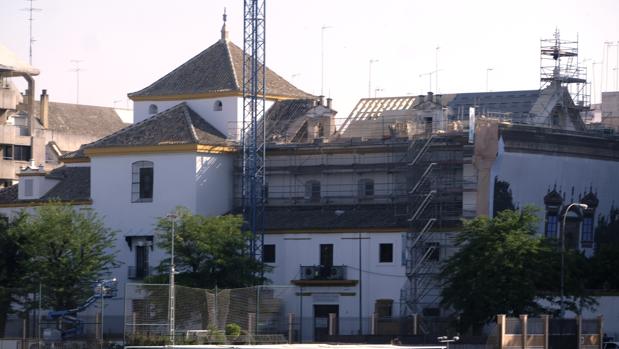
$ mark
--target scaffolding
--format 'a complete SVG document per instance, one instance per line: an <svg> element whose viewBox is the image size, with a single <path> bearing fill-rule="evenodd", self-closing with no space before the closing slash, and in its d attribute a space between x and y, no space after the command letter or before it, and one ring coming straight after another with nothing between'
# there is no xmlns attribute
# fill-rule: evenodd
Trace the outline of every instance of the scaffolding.
<svg viewBox="0 0 619 349"><path fill-rule="evenodd" d="M262 247L264 239L263 230L265 173L264 168L265 147L264 136L264 130L259 130L259 122L263 117L265 113L266 79L265 50L265 0L244 0L244 27L243 92L243 116L242 147L243 151L242 184L243 211L248 230L253 234L249 243L250 256L258 261L262 261Z"/></svg>
<svg viewBox="0 0 619 349"><path fill-rule="evenodd" d="M569 40L561 39L558 28L554 34L552 39L540 39L540 89L542 90L550 86L563 87L567 88L575 104L575 107L581 112L586 112L590 110L590 102L589 85L587 81L587 71L586 67L581 66L579 60L579 44L578 39L574 40Z"/></svg>

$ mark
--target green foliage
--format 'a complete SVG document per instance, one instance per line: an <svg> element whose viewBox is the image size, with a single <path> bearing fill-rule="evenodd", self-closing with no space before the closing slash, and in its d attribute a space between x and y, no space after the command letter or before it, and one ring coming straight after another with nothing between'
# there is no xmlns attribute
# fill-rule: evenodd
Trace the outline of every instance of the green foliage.
<svg viewBox="0 0 619 349"><path fill-rule="evenodd" d="M208 288L220 287L225 288L237 288L263 283L264 280L256 276L260 270L260 265L253 260L247 250L247 241L250 236L248 232L242 231L243 220L241 216L235 215L229 215L213 217L206 217L199 215L194 215L185 208L177 208L178 218L175 224L175 263L178 274L175 279L178 284L191 287ZM172 222L166 217L160 218L157 226L158 234L158 246L170 254L171 250L171 240ZM167 282L170 259L165 259L159 266L161 275L149 278L149 282Z"/></svg>
<svg viewBox="0 0 619 349"><path fill-rule="evenodd" d="M495 177L494 187L493 206L493 211L495 216L500 212L504 210L516 210L515 206L513 202L512 192L510 188L510 184L505 181L498 180L498 177Z"/></svg>
<svg viewBox="0 0 619 349"><path fill-rule="evenodd" d="M619 220L615 220L612 216L610 221L600 219L596 229L596 248L594 256L591 258L589 268L587 275L587 287L599 290L619 290L619 273L616 272L619 270Z"/></svg>
<svg viewBox="0 0 619 349"><path fill-rule="evenodd" d="M498 314L516 316L520 314L536 314L550 311L541 307L535 300L541 297L555 302L559 283L559 270L560 256L555 243L548 241L534 234L537 221L534 208L526 207L522 212L507 210L500 211L495 218L480 217L464 222L463 230L456 238L457 252L445 262L441 271L441 276L444 281L444 288L442 292L443 304L456 310L460 315L460 331L478 328L492 319ZM583 285L577 282L577 276L582 272L577 270L577 265L582 262L582 255L572 252L566 254L566 269L570 271L566 278L566 289L571 296L568 308L576 310L581 307L590 305L590 299L585 297Z"/></svg>
<svg viewBox="0 0 619 349"><path fill-rule="evenodd" d="M234 338L238 337L241 333L241 326L235 323L230 323L225 326L225 334Z"/></svg>
<svg viewBox="0 0 619 349"><path fill-rule="evenodd" d="M18 220L9 230L11 235L18 237L25 236L29 238L19 241L19 249L30 258L22 264L25 271L22 283L33 287L41 283L46 288L42 298L43 307L54 309L65 309L77 306L93 293L91 283L103 277L105 272L118 265L113 254L109 251L114 245L114 232L106 228L94 212L89 209L79 209L71 205L51 203L35 208L32 213L23 210Z"/></svg>
<svg viewBox="0 0 619 349"><path fill-rule="evenodd" d="M29 290L23 287L22 282L23 276L26 272L25 263L30 257L20 248L30 237L13 231L9 229L23 219L23 215L19 215L11 220L4 216L0 216L0 338L4 337L4 331L8 314L14 312L11 308L11 303L22 303Z"/></svg>

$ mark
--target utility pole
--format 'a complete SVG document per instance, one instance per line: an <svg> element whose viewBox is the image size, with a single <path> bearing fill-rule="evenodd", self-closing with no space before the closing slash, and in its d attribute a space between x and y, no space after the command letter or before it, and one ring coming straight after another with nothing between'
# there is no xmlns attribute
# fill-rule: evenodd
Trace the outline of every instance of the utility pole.
<svg viewBox="0 0 619 349"><path fill-rule="evenodd" d="M320 95L324 97L324 80L325 76L324 69L325 62L324 53L324 33L326 29L329 29L333 27L329 26L323 25L321 28L321 84Z"/></svg>
<svg viewBox="0 0 619 349"><path fill-rule="evenodd" d="M437 95L439 93L438 74L439 70L438 65L438 61L439 51L440 47L438 45L435 50L435 76L436 82L435 80L436 91Z"/></svg>
<svg viewBox="0 0 619 349"><path fill-rule="evenodd" d="M33 62L32 55L33 57L32 51L33 43L36 41L33 36L33 23L34 19L33 14L35 12L43 11L41 9L33 7L33 2L37 0L27 0L30 4L31 5L27 8L22 9L22 11L26 11L29 15L27 20L29 21L29 63L31 66Z"/></svg>
<svg viewBox="0 0 619 349"><path fill-rule="evenodd" d="M166 218L170 219L172 225L171 236L171 254L170 265L169 288L169 327L170 341L172 346L176 345L175 344L175 278L175 260L174 262L175 253L174 249L175 245L175 227L177 216L176 214L168 214Z"/></svg>
<svg viewBox="0 0 619 349"><path fill-rule="evenodd" d="M489 92L490 92L489 85L489 74L491 70L492 72L493 68L487 68L486 71L486 91Z"/></svg>
<svg viewBox="0 0 619 349"><path fill-rule="evenodd" d="M80 63L84 61L82 60L78 60L75 59L70 61L74 64L74 68L71 69L71 71L76 73L76 104L79 104L79 100L80 78L80 71L84 70L80 67Z"/></svg>
<svg viewBox="0 0 619 349"><path fill-rule="evenodd" d="M368 98L370 98L372 97L371 93L372 93L372 64L380 61L377 59L370 59L369 62L369 69L368 88Z"/></svg>

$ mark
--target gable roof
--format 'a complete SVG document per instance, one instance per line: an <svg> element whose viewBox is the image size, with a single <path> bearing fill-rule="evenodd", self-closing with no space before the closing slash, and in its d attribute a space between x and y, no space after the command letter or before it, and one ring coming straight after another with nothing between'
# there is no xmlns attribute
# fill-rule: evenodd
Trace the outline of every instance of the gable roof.
<svg viewBox="0 0 619 349"><path fill-rule="evenodd" d="M99 138L109 135L127 126L125 125L114 108L108 107L56 102L49 102L48 111L49 129L63 133L74 134ZM40 102L35 102L35 115L40 115ZM27 111L27 105L21 104L19 109Z"/></svg>
<svg viewBox="0 0 619 349"><path fill-rule="evenodd" d="M243 82L243 50L230 41L222 39L147 87L141 90L127 94L133 100L148 100L157 97L167 97L201 95L212 93L230 93L241 94ZM297 88L267 67L266 72L266 93L269 98L312 98L313 96Z"/></svg>
<svg viewBox="0 0 619 349"><path fill-rule="evenodd" d="M297 132L301 125L299 122L311 109L315 107L315 100L311 99L296 99L290 100L278 101L270 107L265 116L267 124L266 137L267 141L275 141L283 138L289 141ZM263 129L262 125L263 121L262 118L259 122L259 130Z"/></svg>
<svg viewBox="0 0 619 349"><path fill-rule="evenodd" d="M85 201L90 200L90 167L64 167L64 166L53 170L45 176L48 178L60 181L39 199L33 200L18 200L18 183L6 188L0 189L0 205L14 205L25 204L31 202L46 202L52 200L58 200L67 202L74 201Z"/></svg>
<svg viewBox="0 0 619 349"><path fill-rule="evenodd" d="M142 146L173 145L191 144L202 145L226 145L226 137L214 127L195 112L184 102L182 102L143 121L129 126L119 131L101 139L83 146L79 150L64 155L62 159L72 159L85 157L85 150L99 148Z"/></svg>

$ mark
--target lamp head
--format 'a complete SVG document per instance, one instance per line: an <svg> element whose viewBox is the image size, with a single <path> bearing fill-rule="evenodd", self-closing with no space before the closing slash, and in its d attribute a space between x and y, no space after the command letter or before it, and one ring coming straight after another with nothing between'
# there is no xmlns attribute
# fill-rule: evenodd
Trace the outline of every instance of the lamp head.
<svg viewBox="0 0 619 349"><path fill-rule="evenodd" d="M576 205L578 206L582 209L587 209L588 207L588 205L583 203L580 203Z"/></svg>

